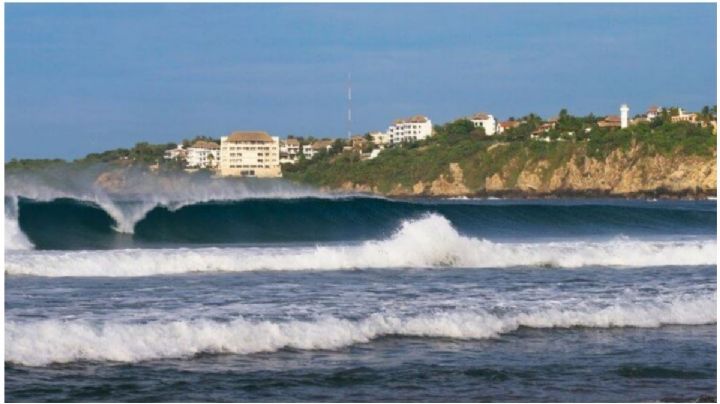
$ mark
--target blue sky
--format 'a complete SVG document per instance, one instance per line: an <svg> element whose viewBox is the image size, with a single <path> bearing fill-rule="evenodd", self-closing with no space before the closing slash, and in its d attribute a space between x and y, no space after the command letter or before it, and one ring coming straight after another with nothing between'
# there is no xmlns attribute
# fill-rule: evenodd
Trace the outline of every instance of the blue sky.
<svg viewBox="0 0 720 404"><path fill-rule="evenodd" d="M137 4L6 4L6 54L6 159L45 157L76 158L90 152L130 146L139 141L170 142L200 134L219 136L234 130L263 130L282 137L289 134L336 137L345 135L347 72L353 76L353 132L384 130L393 119L416 114L426 114L437 124L483 110L503 119L532 112L548 117L564 107L574 114L614 114L622 101L630 104L632 114L644 111L651 104L680 105L693 110L716 102L716 4L553 4L359 5L217 4L213 5Z"/></svg>

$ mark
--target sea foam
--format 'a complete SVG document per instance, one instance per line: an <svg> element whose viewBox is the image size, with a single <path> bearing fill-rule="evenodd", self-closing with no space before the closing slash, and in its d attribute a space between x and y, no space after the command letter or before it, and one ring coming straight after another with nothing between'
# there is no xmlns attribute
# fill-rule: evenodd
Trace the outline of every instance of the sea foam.
<svg viewBox="0 0 720 404"><path fill-rule="evenodd" d="M105 211L116 223L114 230L120 233L132 234L137 223L156 207L165 207L171 210L179 209L185 206L212 201L236 201L250 199L290 199L311 197L328 199L350 197L357 194L338 194L320 191L280 180L274 181L245 181L228 178L203 178L180 174L152 175L127 169L121 177L121 190L112 193L96 183L98 172L88 169L87 172L45 172L41 174L23 173L15 173L7 175L5 196L16 199L22 197L38 201L49 201L64 198L95 204Z"/></svg>
<svg viewBox="0 0 720 404"><path fill-rule="evenodd" d="M450 311L411 316L402 316L390 313L377 313L359 320L327 317L301 321L264 321L239 318L228 321L203 320L138 323L105 322L97 323L80 320L7 321L5 327L5 360L14 363L35 366L84 360L130 362L167 358L184 358L203 353L221 353L244 354L275 351L285 348L308 350L332 350L360 343L366 343L383 336L439 337L461 339L477 339L498 338L521 327L545 328L593 327L598 328L621 327L658 327L669 324L696 325L716 323L717 314L715 293L691 298L679 297L669 300L638 303L622 302L614 305L575 309L558 308L499 315L488 311Z"/></svg>
<svg viewBox="0 0 720 404"><path fill-rule="evenodd" d="M5 204L5 237L4 246L6 250L28 250L33 248L33 244L21 230L18 221L18 202L17 198L9 198Z"/></svg>
<svg viewBox="0 0 720 404"><path fill-rule="evenodd" d="M716 240L654 241L617 238L606 241L543 242L535 243L501 243L460 235L445 217L435 214L430 214L418 219L405 221L397 231L387 239L354 245L322 245L311 247L285 247L138 249L99 251L53 251L13 252L6 256L6 273L42 276L104 276L115 277L156 275L214 271L238 272L268 270L329 270L379 268L489 268L527 266L574 268L593 266L640 267L653 266L716 265Z"/></svg>

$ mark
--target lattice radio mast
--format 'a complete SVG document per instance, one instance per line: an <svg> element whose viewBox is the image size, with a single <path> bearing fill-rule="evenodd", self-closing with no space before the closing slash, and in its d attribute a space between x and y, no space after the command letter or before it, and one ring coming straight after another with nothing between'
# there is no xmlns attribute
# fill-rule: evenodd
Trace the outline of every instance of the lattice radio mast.
<svg viewBox="0 0 720 404"><path fill-rule="evenodd" d="M351 79L351 75L352 74L348 73L347 92L347 135L349 140L352 135L352 113L351 109L352 105L352 94Z"/></svg>

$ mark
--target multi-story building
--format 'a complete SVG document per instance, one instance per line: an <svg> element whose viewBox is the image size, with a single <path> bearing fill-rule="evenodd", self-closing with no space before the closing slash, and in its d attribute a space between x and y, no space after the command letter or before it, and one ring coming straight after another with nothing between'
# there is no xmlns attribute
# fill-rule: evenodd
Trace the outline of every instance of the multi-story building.
<svg viewBox="0 0 720 404"><path fill-rule="evenodd" d="M432 124L430 119L424 116L419 115L408 118L396 120L388 129L387 135L391 144L396 144L405 142L420 141L432 136Z"/></svg>
<svg viewBox="0 0 720 404"><path fill-rule="evenodd" d="M225 176L266 177L282 177L279 157L279 138L270 136L265 132L258 131L244 132L238 131L221 138L220 155L220 175Z"/></svg>
<svg viewBox="0 0 720 404"><path fill-rule="evenodd" d="M483 127L486 135L491 136L497 133L497 122L493 116L493 115L482 112L475 114L468 118L473 124L476 128Z"/></svg>
<svg viewBox="0 0 720 404"><path fill-rule="evenodd" d="M280 142L279 150L280 156L280 164L289 163L295 164L299 159L301 147L299 140L294 138L290 138Z"/></svg>
<svg viewBox="0 0 720 404"><path fill-rule="evenodd" d="M220 155L220 148L217 143L209 141L196 141L194 144L187 148L186 161L186 166L190 168L215 168L219 165Z"/></svg>

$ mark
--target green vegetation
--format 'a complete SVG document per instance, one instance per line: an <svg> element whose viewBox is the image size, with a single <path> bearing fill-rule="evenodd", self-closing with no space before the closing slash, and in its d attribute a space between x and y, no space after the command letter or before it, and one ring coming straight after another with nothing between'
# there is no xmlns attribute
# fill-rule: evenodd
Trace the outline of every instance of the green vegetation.
<svg viewBox="0 0 720 404"><path fill-rule="evenodd" d="M600 127L596 124L600 119L592 115L575 117L562 110L554 121L554 125L543 124L538 115L530 114L518 120L522 123L500 135L486 136L481 129L476 129L468 120L458 120L435 128L435 136L423 141L386 149L375 159L362 161L358 154L350 151L318 154L314 159L283 167L284 176L300 182L323 186L337 187L349 182L377 187L379 192L387 192L400 185L408 189L420 181L427 183L436 179L442 174L451 178L450 163L458 163L463 171L465 184L472 190L484 189L485 179L499 173L511 186L515 184L520 173L527 167L536 167L545 182L555 170L571 161L580 166L589 158L603 160L616 150L635 150L642 156L666 155L693 155L705 157L712 156L716 148L716 138L709 125L705 127L687 122L671 123L672 111L652 122L639 123L625 129ZM713 110L706 111L713 120Z"/></svg>
<svg viewBox="0 0 720 404"><path fill-rule="evenodd" d="M337 138L328 150L322 149L311 159L306 159L301 152L298 164L283 164L284 177L300 182L319 186L338 187L348 183L376 187L379 192L388 192L400 186L408 190L419 182L430 183L443 175L451 181L450 163L458 163L463 172L464 184L473 191L484 190L486 178L499 175L506 185L514 186L523 170L531 167L545 183L557 168L572 162L581 168L588 159L604 160L617 151L633 151L635 157L654 156L698 156L709 159L715 153L717 136L713 133L711 122L716 119L717 110L715 106L703 108L697 115L697 122L672 122L672 117L680 113L678 108L667 108L652 122L639 121L627 128L608 127L602 119L591 114L586 116L572 116L564 109L546 123L537 115L532 113L518 119L510 118L517 123L499 135L487 136L482 128L475 128L470 121L462 119L434 127L435 135L423 141L386 148L374 159L366 159L374 147L371 136L366 133L364 143L352 150L346 141ZM164 151L177 147L175 143L153 144L142 142L129 149L122 148L91 154L73 161L55 159L21 160L13 159L5 165L7 171L24 170L43 170L61 166L72 169L101 164L124 166L152 167L160 171L180 171L184 162L163 159ZM187 147L199 140L220 142L204 135L182 141ZM302 145L312 144L316 138L289 136L298 139Z"/></svg>
<svg viewBox="0 0 720 404"><path fill-rule="evenodd" d="M131 165L145 167L154 164L158 164L158 168L162 170L174 170L183 168L180 162L163 159L164 151L176 147L176 143L160 144L150 144L146 142L140 142L130 149L120 148L106 151L99 153L92 153L82 158L71 161L59 159L13 159L9 162L5 164L6 171L33 171L49 169L54 167L77 168L79 169L91 165L102 164L106 164L127 166Z"/></svg>

